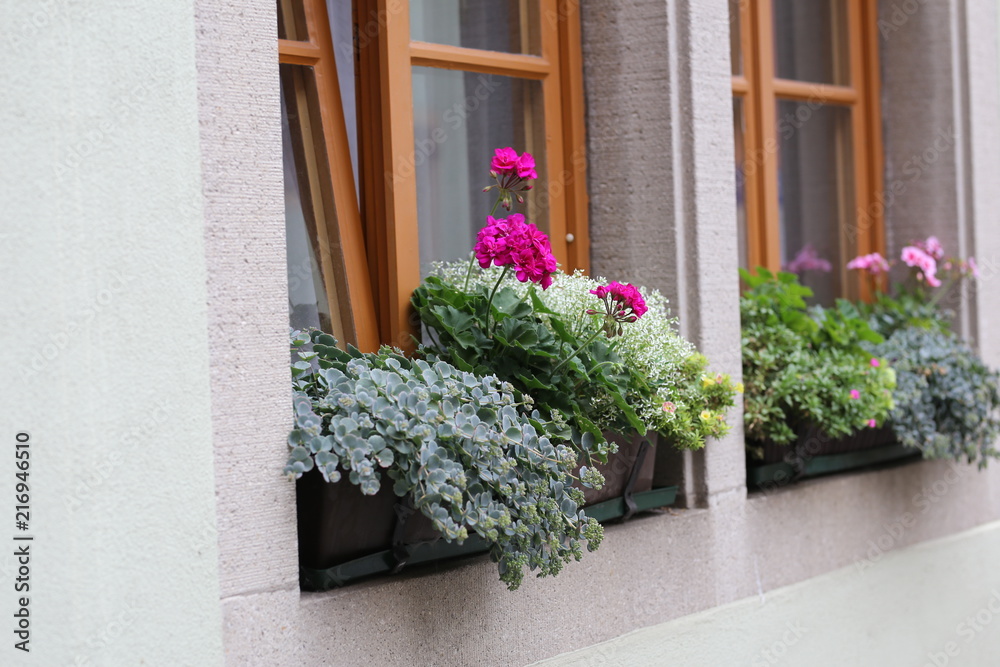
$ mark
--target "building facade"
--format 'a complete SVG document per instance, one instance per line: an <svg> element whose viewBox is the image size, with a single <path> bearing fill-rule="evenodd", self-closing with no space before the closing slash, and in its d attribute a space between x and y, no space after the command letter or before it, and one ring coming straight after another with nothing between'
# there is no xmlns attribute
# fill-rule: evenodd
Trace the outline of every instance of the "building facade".
<svg viewBox="0 0 1000 667"><path fill-rule="evenodd" d="M278 46L279 2L200 0L152 4L67 1L5 4L7 166L0 172L7 196L0 245L5 251L4 364L13 380L4 393L6 437L28 432L32 446L31 654L5 646L3 664L492 665L825 664L993 664L1000 654L1000 632L991 622L1000 605L1000 471L929 462L838 475L771 492L748 493L741 429L697 453L660 454L661 474L681 486L677 508L608 527L604 545L554 578L528 580L518 592L506 592L485 556L319 594L299 589L294 485L281 476L291 423L288 360L292 235L287 226L288 167L283 157L293 95L311 90L280 68L319 66L322 55L297 46L291 20ZM418 193L440 185L418 163L420 141L441 142L419 115L452 87L433 72L496 67L506 76L538 82L545 132L510 129L546 156L549 231L571 264L663 291L687 335L721 372L740 375L739 265L784 262L805 240L819 244L828 225L854 225L859 246L895 254L913 238L934 233L959 254L979 257L984 277L958 304L960 329L993 367L1000 365L996 299L1000 270L1000 68L998 7L992 0L891 0L843 3L855 78L816 92L765 84L761 25L740 23L770 17L798 54L809 47L810 28L781 1L610 0L541 2L539 43L495 66L464 52L379 42L404 15L433 43L434 11L412 0L365 2L352 29L358 71L380 79L356 78L355 125L368 129L343 138L329 173L354 149L356 183L341 173L327 217L337 219L336 260L343 336L399 344L408 328L404 297L421 268L405 255L416 246L436 254L449 240L418 224L439 214ZM808 161L783 174L789 153L747 130L786 116L802 154L821 155L827 139L808 133L832 105L850 109L862 99L871 125L849 138L855 206L831 212L833 172ZM487 141L502 119L481 128L469 119L446 147ZM796 207L808 222L794 236L767 220L781 206L784 221ZM376 67L359 55L366 40L381 49ZM12 582L20 563L4 556L0 570ZM764 152L733 160L740 145ZM14 497L13 469L0 488ZM792 107L762 104L786 96Z"/></svg>

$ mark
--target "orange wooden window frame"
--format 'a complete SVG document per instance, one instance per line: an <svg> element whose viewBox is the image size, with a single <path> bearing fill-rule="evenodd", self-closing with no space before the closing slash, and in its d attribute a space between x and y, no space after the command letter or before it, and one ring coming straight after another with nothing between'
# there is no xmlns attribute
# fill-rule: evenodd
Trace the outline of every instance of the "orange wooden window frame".
<svg viewBox="0 0 1000 667"><path fill-rule="evenodd" d="M366 135L361 138L363 213L369 245L369 264L376 267L373 289L379 304L381 339L405 349L412 349L412 336L420 328L410 306L409 297L420 281L416 175L414 169L400 169L399 165L413 164L415 155L412 83L412 67L423 66L507 76L541 81L549 205L549 234L554 252L568 270L589 267L583 84L578 1L572 0L539 0L541 55L511 54L411 40L408 2L397 0L356 0L356 25L363 27L364 43L378 48L366 49L359 38L358 59L360 117L369 119ZM374 20L378 24L377 36L369 41L369 27Z"/></svg>
<svg viewBox="0 0 1000 667"><path fill-rule="evenodd" d="M760 266L776 271L781 267L778 183L778 149L776 103L778 99L805 101L819 100L848 107L851 114L852 171L855 209L848 233L856 245L856 253L886 252L882 208L875 203L883 188L883 152L879 98L877 3L873 0L837 0L845 3L846 14L849 85L835 85L779 79L774 72L773 0L740 0L738 4L741 52L743 63L743 73L732 77L732 95L743 101L745 124L745 154L748 160L759 160L754 169L744 169L747 228L748 263L752 267ZM871 296L869 283L850 277L847 295L866 299Z"/></svg>
<svg viewBox="0 0 1000 667"><path fill-rule="evenodd" d="M330 253L337 252L329 240L339 238L343 258L352 334L347 341L366 351L374 351L379 346L379 334L372 291L363 230L353 174L346 127L325 0L302 0L297 3L282 3L286 16L286 30L297 39L278 39L279 63L312 67L322 129L323 146L317 148L325 152L327 186L332 194L334 219L317 220L318 236L326 246L319 248L325 279L330 280ZM331 314L336 306L331 302Z"/></svg>

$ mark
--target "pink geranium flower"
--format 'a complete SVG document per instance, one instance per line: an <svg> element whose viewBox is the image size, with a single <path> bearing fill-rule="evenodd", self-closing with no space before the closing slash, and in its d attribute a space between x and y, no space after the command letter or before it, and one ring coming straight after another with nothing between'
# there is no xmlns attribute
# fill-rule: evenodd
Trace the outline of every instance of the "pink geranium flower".
<svg viewBox="0 0 1000 667"><path fill-rule="evenodd" d="M870 363L871 366L876 368L880 366L881 365L879 359L875 358L871 358Z"/></svg>
<svg viewBox="0 0 1000 667"><path fill-rule="evenodd" d="M851 399L855 399L855 400L860 398L860 394L859 390L855 389L851 389L853 390L850 390L850 395Z"/></svg>
<svg viewBox="0 0 1000 667"><path fill-rule="evenodd" d="M517 169L519 157L516 151L513 148L507 147L505 148L499 148L495 149L495 154L491 162L491 169L498 174L502 175L514 173Z"/></svg>
<svg viewBox="0 0 1000 667"><path fill-rule="evenodd" d="M880 254L876 252L866 255L859 256L848 262L847 268L867 271L873 275L888 272L890 267L889 262Z"/></svg>
<svg viewBox="0 0 1000 667"><path fill-rule="evenodd" d="M530 190L533 186L527 183L528 180L538 178L535 161L532 155L526 152L519 155L512 147L496 148L491 163L491 176L496 180L496 184L483 188L484 193L498 187L500 201L506 210L511 210L514 198L523 203L523 197L518 193Z"/></svg>
<svg viewBox="0 0 1000 667"><path fill-rule="evenodd" d="M608 338L622 334L622 323L634 323L647 312L648 308L639 290L630 284L623 284L613 280L608 285L589 291L604 302L605 308L605 321L603 328ZM586 310L587 314L598 314L598 310Z"/></svg>
<svg viewBox="0 0 1000 667"><path fill-rule="evenodd" d="M970 273L974 278L979 279L980 277L980 272L977 264L974 257L970 256L967 261L967 266Z"/></svg>
<svg viewBox="0 0 1000 667"><path fill-rule="evenodd" d="M930 287L937 287L941 285L940 280L936 278L937 267L937 263L934 257L921 248L916 246L905 246L901 252L901 260L908 266L918 269L917 280L925 280Z"/></svg>
<svg viewBox="0 0 1000 667"><path fill-rule="evenodd" d="M479 231L475 248L475 255L481 267L486 268L492 264L496 266L512 267L518 280L522 282L531 282L540 284L544 290L552 284L552 275L558 268L558 263L552 253L549 238L534 225L526 222L522 214L511 214L507 219L487 218L487 224Z"/></svg>
<svg viewBox="0 0 1000 667"><path fill-rule="evenodd" d="M877 421L874 419L869 419L868 422L868 426L871 428L875 428L877 425Z"/></svg>
<svg viewBox="0 0 1000 667"><path fill-rule="evenodd" d="M944 255L944 250L942 245L936 236L929 236L925 241L915 243L919 248L936 260L940 260Z"/></svg>
<svg viewBox="0 0 1000 667"><path fill-rule="evenodd" d="M535 167L535 161L533 157L530 153L525 152L517 159L516 170L518 177L522 179L537 179L538 177Z"/></svg>
<svg viewBox="0 0 1000 667"><path fill-rule="evenodd" d="M785 265L783 270L794 273L801 273L805 271L812 271L831 272L831 266L830 262L820 257L817 251L812 244L807 243L800 251L796 257Z"/></svg>

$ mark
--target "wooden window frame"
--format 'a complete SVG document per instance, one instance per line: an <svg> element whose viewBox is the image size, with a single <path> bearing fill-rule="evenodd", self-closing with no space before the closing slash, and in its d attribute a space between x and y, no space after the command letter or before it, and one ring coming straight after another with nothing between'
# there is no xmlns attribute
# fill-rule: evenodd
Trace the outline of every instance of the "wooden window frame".
<svg viewBox="0 0 1000 667"><path fill-rule="evenodd" d="M321 125L323 146L310 146L320 156L323 167L318 171L327 176L328 182L323 184L332 200L326 208L332 208L333 215L317 215L317 247L332 317L338 308L336 300L337 288L330 283L338 272L334 270L332 253L336 252L334 239L338 239L343 259L343 269L339 276L347 282L340 292L347 294L351 324L345 327L349 333L346 341L366 351L373 351L379 347L379 333L372 291L363 229L355 184L331 34L325 0L301 0L302 16L296 16L291 3L285 3L285 24L299 39L278 39L279 64L304 66L312 69Z"/></svg>
<svg viewBox="0 0 1000 667"><path fill-rule="evenodd" d="M359 116L369 120L361 139L362 210L368 244L368 261L373 270L373 290L378 301L381 338L409 351L420 326L410 306L410 296L420 282L420 271L416 171L399 167L415 163L412 75L413 66L432 67L541 81L547 171L549 234L553 251L567 269L589 268L589 239L587 211L583 76L578 2L574 0L539 0L540 56L497 52L411 40L409 3L402 0L355 0L356 24L367 37L372 21L378 22L377 37L365 43L378 48L358 48Z"/></svg>
<svg viewBox="0 0 1000 667"><path fill-rule="evenodd" d="M748 260L750 268L761 266L776 272L781 267L778 180L778 149L776 104L779 99L807 102L821 101L850 108L853 181L855 209L848 235L855 242L857 254L885 253L883 210L877 203L877 195L883 191L883 152L879 95L877 3L872 0L845 0L848 52L849 85L834 85L776 78L774 67L773 0L739 0L740 46L744 73L732 77L732 96L742 100L745 123L745 161L759 160L752 170L744 167ZM847 280L845 296L870 300L872 285L851 275ZM845 267L837 267L843 276Z"/></svg>

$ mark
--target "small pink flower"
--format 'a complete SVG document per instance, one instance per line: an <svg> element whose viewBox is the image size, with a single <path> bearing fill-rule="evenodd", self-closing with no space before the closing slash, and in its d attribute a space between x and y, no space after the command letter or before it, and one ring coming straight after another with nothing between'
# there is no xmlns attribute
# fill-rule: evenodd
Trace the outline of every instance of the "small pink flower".
<svg viewBox="0 0 1000 667"><path fill-rule="evenodd" d="M863 270L867 271L873 275L888 272L890 267L888 261L878 252L860 256L855 258L848 263L846 268L851 269Z"/></svg>
<svg viewBox="0 0 1000 667"><path fill-rule="evenodd" d="M925 241L916 243L916 245L936 260L940 260L944 255L943 247L939 240L934 236L929 236Z"/></svg>
<svg viewBox="0 0 1000 667"><path fill-rule="evenodd" d="M880 362L879 359L875 358L871 358L870 363L871 366L876 368L880 366Z"/></svg>
<svg viewBox="0 0 1000 667"><path fill-rule="evenodd" d="M535 167L535 161L533 157L530 153L525 152L516 160L516 171L519 178L524 179L537 179L538 177Z"/></svg>
<svg viewBox="0 0 1000 667"><path fill-rule="evenodd" d="M662 407L663 411L673 414L676 410L676 405L672 402L668 401L664 402Z"/></svg>
<svg viewBox="0 0 1000 667"><path fill-rule="evenodd" d="M820 257L817 251L812 245L807 243L800 251L797 256L783 267L783 270L794 273L801 273L805 271L813 271L830 272L832 268L830 262Z"/></svg>
<svg viewBox="0 0 1000 667"><path fill-rule="evenodd" d="M980 272L975 260L974 257L970 256L967 261L967 265L969 270L971 274L974 278L979 279L980 277Z"/></svg>
<svg viewBox="0 0 1000 667"><path fill-rule="evenodd" d="M859 390L855 389L851 389L853 390L850 390L850 397L855 400L860 398L860 394Z"/></svg>
<svg viewBox="0 0 1000 667"><path fill-rule="evenodd" d="M877 421L874 419L869 419L868 422L868 426L871 428L875 428L877 425Z"/></svg>
<svg viewBox="0 0 1000 667"><path fill-rule="evenodd" d="M926 280L927 284L932 287L937 287L941 285L940 280L936 278L937 264L936 259L919 247L915 246L905 246L901 252L901 259L908 266L918 269L917 280Z"/></svg>
<svg viewBox="0 0 1000 667"><path fill-rule="evenodd" d="M623 284L613 280L608 285L589 291L605 303L605 320L603 328L608 338L622 334L622 324L635 322L646 313L648 309L640 292L630 284Z"/></svg>
<svg viewBox="0 0 1000 667"><path fill-rule="evenodd" d="M498 174L513 174L518 167L519 156L513 148L507 147L505 148L499 148L495 149L495 155L491 162L491 169Z"/></svg>

